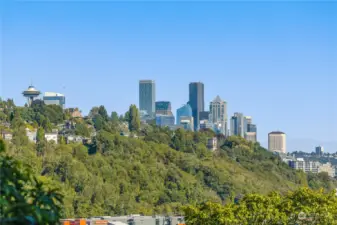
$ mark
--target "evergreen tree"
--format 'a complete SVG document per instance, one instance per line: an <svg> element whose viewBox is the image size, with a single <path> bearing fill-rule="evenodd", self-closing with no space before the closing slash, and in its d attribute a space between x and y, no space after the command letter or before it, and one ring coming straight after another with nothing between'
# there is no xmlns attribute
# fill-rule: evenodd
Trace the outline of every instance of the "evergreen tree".
<svg viewBox="0 0 337 225"><path fill-rule="evenodd" d="M37 143L41 141L45 140L45 132L43 128L41 127L39 127L37 131L37 136L36 137Z"/></svg>
<svg viewBox="0 0 337 225"><path fill-rule="evenodd" d="M37 135L36 137L37 141L36 146L37 155L43 155L45 151L46 146L45 133L44 129L41 127L39 127L37 131Z"/></svg>
<svg viewBox="0 0 337 225"><path fill-rule="evenodd" d="M93 120L95 129L98 131L103 129L104 125L104 120L100 114L98 114L94 116Z"/></svg>
<svg viewBox="0 0 337 225"><path fill-rule="evenodd" d="M139 131L140 127L140 119L139 112L136 106L135 105L131 105L129 109L128 117L129 129L131 131Z"/></svg>
<svg viewBox="0 0 337 225"><path fill-rule="evenodd" d="M107 111L103 105L101 105L98 109L98 114L102 116L100 117L102 117L104 121L108 121L109 117L108 116Z"/></svg>
<svg viewBox="0 0 337 225"><path fill-rule="evenodd" d="M111 114L111 121L114 122L118 122L119 118L117 112L113 111Z"/></svg>
<svg viewBox="0 0 337 225"><path fill-rule="evenodd" d="M20 115L19 111L16 110L14 113L13 119L11 123L11 126L13 130L13 138L12 142L17 146L21 146L29 144L28 143L28 139L26 135L25 124Z"/></svg>

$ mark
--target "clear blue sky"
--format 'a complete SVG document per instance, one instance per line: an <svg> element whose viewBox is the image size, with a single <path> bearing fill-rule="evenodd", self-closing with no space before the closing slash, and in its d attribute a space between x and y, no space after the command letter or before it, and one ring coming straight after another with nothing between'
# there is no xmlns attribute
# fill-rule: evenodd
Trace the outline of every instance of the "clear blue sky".
<svg viewBox="0 0 337 225"><path fill-rule="evenodd" d="M25 100L20 94L31 82L42 91L51 91L65 93L68 107L78 106L87 113L92 106L104 104L109 111L125 112L132 103L138 104L138 79L155 79L157 86L157 100L171 100L174 110L188 100L188 83L194 81L202 81L205 85L205 96L206 106L217 94L227 101L229 116L238 111L253 117L253 121L258 125L258 137L261 142L267 140L267 133L277 129L286 132L290 138L308 138L325 141L337 141L337 3L301 2L276 3L190 2L91 2L5 1L2 6L2 68L0 93L3 98L13 98L17 104L23 105Z"/></svg>

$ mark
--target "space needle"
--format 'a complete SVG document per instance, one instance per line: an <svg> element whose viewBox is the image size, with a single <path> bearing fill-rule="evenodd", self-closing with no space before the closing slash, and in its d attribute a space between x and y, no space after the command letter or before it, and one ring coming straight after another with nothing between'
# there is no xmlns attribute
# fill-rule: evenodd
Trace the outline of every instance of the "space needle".
<svg viewBox="0 0 337 225"><path fill-rule="evenodd" d="M35 98L37 98L40 94L41 92L37 90L34 86L30 85L27 90L23 91L23 96L27 98L28 107L29 105L30 107Z"/></svg>

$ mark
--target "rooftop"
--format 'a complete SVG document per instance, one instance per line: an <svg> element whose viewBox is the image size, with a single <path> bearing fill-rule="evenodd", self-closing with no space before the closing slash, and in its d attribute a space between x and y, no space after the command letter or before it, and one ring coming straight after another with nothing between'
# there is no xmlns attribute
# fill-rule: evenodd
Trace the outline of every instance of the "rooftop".
<svg viewBox="0 0 337 225"><path fill-rule="evenodd" d="M29 88L23 92L24 95L28 94L32 94L39 95L40 93L40 91L35 88L35 87L31 85L32 86L27 87Z"/></svg>
<svg viewBox="0 0 337 225"><path fill-rule="evenodd" d="M140 80L139 83L155 83L155 81L153 80Z"/></svg>
<svg viewBox="0 0 337 225"><path fill-rule="evenodd" d="M64 95L59 93L51 92L45 92L44 95L46 97L51 97L60 96L64 97Z"/></svg>
<svg viewBox="0 0 337 225"><path fill-rule="evenodd" d="M215 99L214 98L213 102L223 102L223 101L218 94Z"/></svg>
<svg viewBox="0 0 337 225"><path fill-rule="evenodd" d="M284 132L278 131L274 131L272 132L268 133L270 134L286 134Z"/></svg>

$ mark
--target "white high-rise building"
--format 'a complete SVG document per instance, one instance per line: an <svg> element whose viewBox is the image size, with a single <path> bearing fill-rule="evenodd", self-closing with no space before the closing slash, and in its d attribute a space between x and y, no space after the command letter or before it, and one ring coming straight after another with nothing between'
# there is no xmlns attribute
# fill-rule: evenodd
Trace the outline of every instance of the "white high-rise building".
<svg viewBox="0 0 337 225"><path fill-rule="evenodd" d="M273 131L275 132L270 132L268 135L268 150L274 152L286 153L286 134L282 132L278 131Z"/></svg>
<svg viewBox="0 0 337 225"><path fill-rule="evenodd" d="M210 108L209 112L210 116L209 120L214 124L221 129L220 131L222 134L227 135L228 124L227 123L227 103L224 101L218 96L211 102L210 103Z"/></svg>

